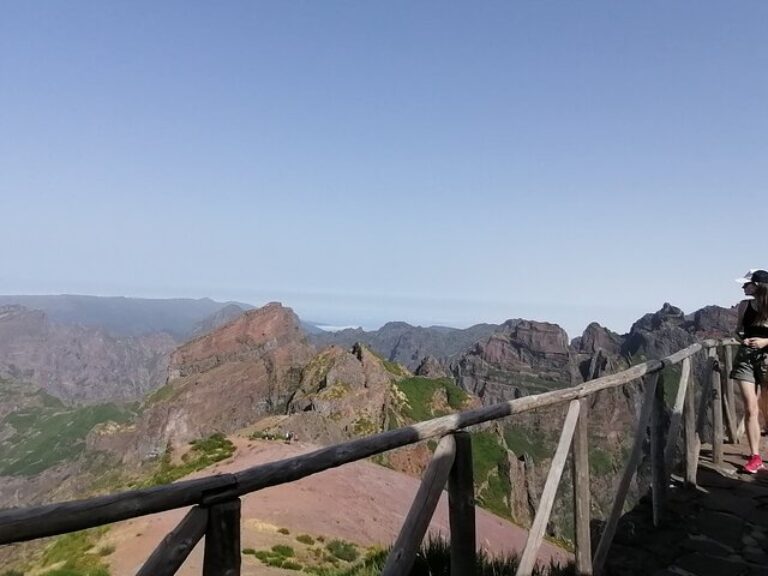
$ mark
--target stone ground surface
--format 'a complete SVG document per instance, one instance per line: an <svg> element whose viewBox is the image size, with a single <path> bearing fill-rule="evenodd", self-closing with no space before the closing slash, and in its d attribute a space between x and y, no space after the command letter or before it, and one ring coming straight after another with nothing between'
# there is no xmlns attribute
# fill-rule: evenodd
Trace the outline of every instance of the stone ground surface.
<svg viewBox="0 0 768 576"><path fill-rule="evenodd" d="M742 445L725 445L725 464L718 468L705 460L711 453L708 448L703 450L695 488L684 488L681 482L675 480L667 495L667 505L661 525L657 529L652 526L650 501L646 500L622 518L606 566L608 575L615 576L768 576L768 469L753 475L739 473L748 449Z"/></svg>

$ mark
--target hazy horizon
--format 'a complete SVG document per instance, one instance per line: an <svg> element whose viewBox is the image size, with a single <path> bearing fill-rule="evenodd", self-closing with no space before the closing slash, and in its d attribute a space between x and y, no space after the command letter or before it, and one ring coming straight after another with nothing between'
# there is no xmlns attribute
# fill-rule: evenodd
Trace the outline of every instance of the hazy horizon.
<svg viewBox="0 0 768 576"><path fill-rule="evenodd" d="M340 305L333 309L318 307L324 300L317 295L302 303L302 298L266 298L256 299L230 298L222 299L209 296L193 297L189 296L167 297L131 296L123 294L103 295L91 294L16 293L12 294L0 294L0 298L19 296L63 296L160 300L175 300L184 299L197 300L208 299L222 303L232 302L257 307L276 301L292 309L304 321L320 326L329 331L347 328L361 328L367 331L377 330L389 322L405 322L412 325L425 327L438 326L463 329L480 323L500 324L510 319L519 318L556 324L563 328L571 339L580 336L589 323L595 322L619 334L628 333L631 325L645 314L658 311L663 304L636 314L633 310L604 309L601 316L599 308L586 308L581 311L581 324L569 324L556 318L556 311L541 307L538 311L527 314L503 313L503 307L497 303L476 303L468 309L475 311L483 307L477 304L486 305L486 313L476 318L470 316L468 311L463 317L446 318L435 311L433 317L423 312L425 301L410 301L410 308L401 300L393 301L385 310L406 310L405 314L389 316L384 315L372 316L365 304L365 298L357 300L357 307ZM685 314L690 314L704 306L691 309L681 308ZM421 307L421 312L412 310L417 305ZM528 306L526 310L537 310ZM595 312L595 316L588 315Z"/></svg>

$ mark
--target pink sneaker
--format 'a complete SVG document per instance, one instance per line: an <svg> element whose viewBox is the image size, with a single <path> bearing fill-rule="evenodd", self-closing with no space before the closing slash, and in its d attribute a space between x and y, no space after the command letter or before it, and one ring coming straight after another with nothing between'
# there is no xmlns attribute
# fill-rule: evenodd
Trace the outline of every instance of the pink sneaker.
<svg viewBox="0 0 768 576"><path fill-rule="evenodd" d="M763 462L761 456L758 454L753 454L749 459L743 466L743 471L750 474L754 474L763 468Z"/></svg>

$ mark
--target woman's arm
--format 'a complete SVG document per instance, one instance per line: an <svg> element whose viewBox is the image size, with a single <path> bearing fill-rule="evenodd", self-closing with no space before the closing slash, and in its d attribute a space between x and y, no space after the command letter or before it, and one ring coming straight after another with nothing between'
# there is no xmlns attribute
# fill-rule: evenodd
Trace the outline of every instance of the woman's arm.
<svg viewBox="0 0 768 576"><path fill-rule="evenodd" d="M750 305L748 300L743 300L738 304L737 315L737 320L736 333L739 334L743 332L743 322L747 307Z"/></svg>
<svg viewBox="0 0 768 576"><path fill-rule="evenodd" d="M754 338L748 338L743 341L743 344L751 348L759 349L763 349L768 348L768 338L752 337Z"/></svg>

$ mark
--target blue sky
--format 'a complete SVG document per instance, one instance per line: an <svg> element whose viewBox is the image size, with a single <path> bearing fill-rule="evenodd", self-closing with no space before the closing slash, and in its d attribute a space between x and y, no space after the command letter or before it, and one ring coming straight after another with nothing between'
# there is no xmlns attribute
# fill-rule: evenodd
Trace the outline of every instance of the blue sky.
<svg viewBox="0 0 768 576"><path fill-rule="evenodd" d="M0 5L0 293L76 293L154 297L209 297L259 303L280 299L306 318L328 323L376 326L387 320L458 325L523 317L559 322L575 337L592 319L622 333L636 318L668 301L690 311L707 304L732 305L741 293L731 279L754 267L768 267L763 227L768 179L768 3L762 0L736 2L367 2L9 2Z"/></svg>

